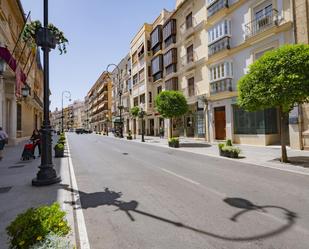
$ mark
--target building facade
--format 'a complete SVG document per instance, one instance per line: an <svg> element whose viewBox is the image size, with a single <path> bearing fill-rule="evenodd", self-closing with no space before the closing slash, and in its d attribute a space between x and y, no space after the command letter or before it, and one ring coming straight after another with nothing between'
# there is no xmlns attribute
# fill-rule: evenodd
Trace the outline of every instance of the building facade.
<svg viewBox="0 0 309 249"><path fill-rule="evenodd" d="M30 136L35 128L40 129L43 117L42 113L43 107L43 73L38 50L29 47L23 41L18 39L26 21L25 15L21 4L19 0L4 0L0 2L0 66L1 70L0 75L0 124L9 136L9 142L13 144L20 140ZM29 93L23 97L22 90L29 89Z"/></svg>
<svg viewBox="0 0 309 249"><path fill-rule="evenodd" d="M102 132L111 127L111 122L112 114L111 116L112 98L112 77L109 73L103 72L99 78L89 91L87 97L89 100L87 104L88 106L89 121L89 125L92 130L96 132Z"/></svg>

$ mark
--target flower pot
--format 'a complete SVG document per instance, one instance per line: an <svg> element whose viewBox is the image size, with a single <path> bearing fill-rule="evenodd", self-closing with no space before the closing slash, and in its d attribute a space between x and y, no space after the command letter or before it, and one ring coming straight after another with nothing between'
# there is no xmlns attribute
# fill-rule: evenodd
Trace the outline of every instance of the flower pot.
<svg viewBox="0 0 309 249"><path fill-rule="evenodd" d="M36 43L38 46L45 47L45 46L51 49L55 49L57 42L57 41L53 33L49 30L42 27L42 28L39 29L36 34ZM45 31L46 29L46 33Z"/></svg>
<svg viewBox="0 0 309 249"><path fill-rule="evenodd" d="M55 157L57 158L64 157L64 150L55 149Z"/></svg>
<svg viewBox="0 0 309 249"><path fill-rule="evenodd" d="M178 148L179 148L179 141L171 142L169 140L168 145L169 147Z"/></svg>

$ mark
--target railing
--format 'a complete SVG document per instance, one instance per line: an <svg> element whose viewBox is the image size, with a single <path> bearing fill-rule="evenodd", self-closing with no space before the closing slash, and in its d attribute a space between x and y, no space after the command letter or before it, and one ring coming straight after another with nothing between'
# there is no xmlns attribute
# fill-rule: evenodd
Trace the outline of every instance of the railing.
<svg viewBox="0 0 309 249"><path fill-rule="evenodd" d="M210 83L210 93L212 94L216 94L222 92L229 92L233 91L232 79L230 78L225 78L227 79L223 79L213 82Z"/></svg>
<svg viewBox="0 0 309 249"><path fill-rule="evenodd" d="M185 66L194 62L198 60L198 58L196 52L192 52L194 53L185 54L187 55L181 57L181 62L182 66Z"/></svg>
<svg viewBox="0 0 309 249"><path fill-rule="evenodd" d="M33 98L42 109L43 107L43 103L40 98L39 98L35 92L34 93L34 97Z"/></svg>
<svg viewBox="0 0 309 249"><path fill-rule="evenodd" d="M245 32L246 38L252 37L253 36L270 28L276 25L278 25L278 11L275 9L273 9L269 11L262 16L253 20L245 25Z"/></svg>
<svg viewBox="0 0 309 249"><path fill-rule="evenodd" d="M219 40L213 43L208 46L208 55L211 56L221 51L226 49L230 49L230 37L225 36Z"/></svg>
<svg viewBox="0 0 309 249"><path fill-rule="evenodd" d="M207 10L207 16L208 18L212 16L216 13L220 11L220 10L224 8L228 8L229 6L228 0L216 0L218 1L213 1L212 3L208 5Z"/></svg>

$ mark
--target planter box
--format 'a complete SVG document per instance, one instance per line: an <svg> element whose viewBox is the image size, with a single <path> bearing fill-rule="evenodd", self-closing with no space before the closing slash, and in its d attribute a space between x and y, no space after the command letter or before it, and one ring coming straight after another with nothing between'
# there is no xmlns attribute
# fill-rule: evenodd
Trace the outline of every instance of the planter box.
<svg viewBox="0 0 309 249"><path fill-rule="evenodd" d="M64 157L64 150L56 150L55 148L55 157L57 158Z"/></svg>
<svg viewBox="0 0 309 249"><path fill-rule="evenodd" d="M175 148L179 148L179 141L177 142L168 142L168 146L171 147Z"/></svg>
<svg viewBox="0 0 309 249"><path fill-rule="evenodd" d="M233 158L238 158L239 154L238 156L238 153L232 152L230 152L219 150L219 155L224 157Z"/></svg>
<svg viewBox="0 0 309 249"><path fill-rule="evenodd" d="M132 140L132 136L127 136L127 140Z"/></svg>
<svg viewBox="0 0 309 249"><path fill-rule="evenodd" d="M51 49L55 49L57 42L56 38L55 37L51 32L51 31L47 29L45 33L45 28L41 28L37 31L36 36L36 44L41 47L45 47L46 46ZM45 34L46 32L46 36L45 38Z"/></svg>

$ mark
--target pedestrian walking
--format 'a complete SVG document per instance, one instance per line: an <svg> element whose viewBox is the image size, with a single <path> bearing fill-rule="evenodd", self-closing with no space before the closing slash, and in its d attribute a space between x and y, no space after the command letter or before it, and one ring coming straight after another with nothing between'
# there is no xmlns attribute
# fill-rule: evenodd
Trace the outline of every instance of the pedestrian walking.
<svg viewBox="0 0 309 249"><path fill-rule="evenodd" d="M3 158L3 151L5 146L8 142L8 136L6 132L1 128L3 127L0 127L0 162Z"/></svg>
<svg viewBox="0 0 309 249"><path fill-rule="evenodd" d="M164 129L161 125L159 129L160 138L164 138Z"/></svg>
<svg viewBox="0 0 309 249"><path fill-rule="evenodd" d="M39 156L41 156L41 135L39 131L37 130L39 129L34 129L33 133L30 139L33 141L34 146L33 151L33 155L37 146L39 151Z"/></svg>

